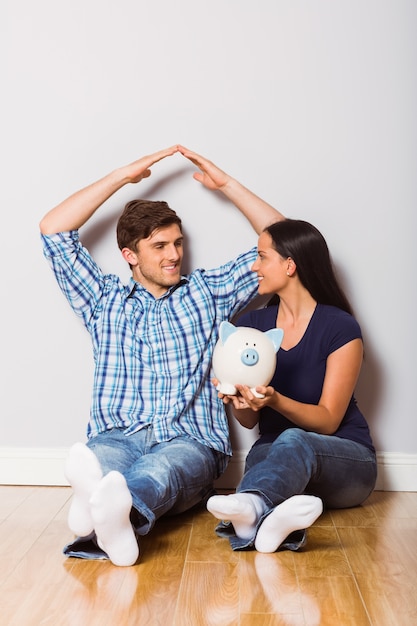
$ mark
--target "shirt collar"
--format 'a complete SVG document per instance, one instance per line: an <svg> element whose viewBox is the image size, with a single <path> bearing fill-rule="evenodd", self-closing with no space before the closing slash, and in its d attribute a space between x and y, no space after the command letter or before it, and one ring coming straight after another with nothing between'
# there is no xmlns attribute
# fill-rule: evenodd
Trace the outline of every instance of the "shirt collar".
<svg viewBox="0 0 417 626"><path fill-rule="evenodd" d="M128 285L126 286L127 294L126 299L130 298L134 296L135 292L141 292L142 294L146 294L151 295L145 287L140 283L131 278ZM175 285L169 288L166 293L162 295L159 299L167 298L175 291L180 287L189 282L189 281L186 277L182 277L180 281Z"/></svg>

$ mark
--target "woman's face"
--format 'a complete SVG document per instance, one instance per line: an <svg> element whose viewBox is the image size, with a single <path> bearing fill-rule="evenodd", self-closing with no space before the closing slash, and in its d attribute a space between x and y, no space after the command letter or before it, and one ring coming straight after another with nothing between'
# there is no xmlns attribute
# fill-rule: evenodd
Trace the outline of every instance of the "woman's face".
<svg viewBox="0 0 417 626"><path fill-rule="evenodd" d="M273 247L271 236L267 232L263 232L259 237L258 242L258 256L251 269L258 274L258 292L260 295L278 293L287 285L288 281L287 272L289 268L289 258L283 258Z"/></svg>

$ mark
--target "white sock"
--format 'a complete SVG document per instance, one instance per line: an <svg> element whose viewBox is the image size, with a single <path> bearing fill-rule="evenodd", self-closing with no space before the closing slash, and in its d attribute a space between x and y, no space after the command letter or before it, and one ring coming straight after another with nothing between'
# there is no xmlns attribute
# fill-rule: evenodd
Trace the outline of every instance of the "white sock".
<svg viewBox="0 0 417 626"><path fill-rule="evenodd" d="M262 498L256 494L252 493L237 493L224 496L220 495L212 496L207 503L207 509L218 519L231 521L237 536L243 539L250 539L254 536L257 524L262 514L267 509L266 504Z"/></svg>
<svg viewBox="0 0 417 626"><path fill-rule="evenodd" d="M257 533L255 541L255 548L260 552L268 553L275 552L290 533L296 530L301 530L307 528L313 524L323 511L323 504L320 498L314 496L302 495L295 495L278 505L265 519L262 523Z"/></svg>
<svg viewBox="0 0 417 626"><path fill-rule="evenodd" d="M110 471L100 482L90 499L91 513L99 546L104 550L115 565L124 566L134 565L139 555L139 547L130 519L130 513L132 506L132 498L123 475L116 471Z"/></svg>
<svg viewBox="0 0 417 626"><path fill-rule="evenodd" d="M74 534L83 537L89 535L93 530L93 523L90 510L89 500L93 492L97 487L102 477L102 472L99 461L95 455L85 444L78 442L71 447L65 466L65 475L73 489L73 495L68 516L68 523L69 527Z"/></svg>

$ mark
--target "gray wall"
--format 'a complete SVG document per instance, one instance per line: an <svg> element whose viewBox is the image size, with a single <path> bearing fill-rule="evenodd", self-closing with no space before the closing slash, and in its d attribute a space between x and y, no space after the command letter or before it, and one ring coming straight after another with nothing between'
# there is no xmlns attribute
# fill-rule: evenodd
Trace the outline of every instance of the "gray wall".
<svg viewBox="0 0 417 626"><path fill-rule="evenodd" d="M204 154L287 215L312 220L325 235L364 332L367 357L356 395L371 424L378 451L417 453L415 393L416 322L416 110L416 3L412 0L263 0L159 1L39 0L5 1L0 10L2 58L1 138L3 227L0 247L2 279L1 446L65 447L85 436L92 376L90 339L63 299L42 256L37 225L42 215L67 195L128 161L177 142ZM138 196L168 200L184 219L188 248L187 267L213 266L256 241L254 233L233 207L192 180L193 167L178 155L154 167L152 178L125 189L109 201L85 229L85 238L104 270L129 275L116 247L114 232L116 215L126 200ZM254 435L234 427L235 448L245 449Z"/></svg>

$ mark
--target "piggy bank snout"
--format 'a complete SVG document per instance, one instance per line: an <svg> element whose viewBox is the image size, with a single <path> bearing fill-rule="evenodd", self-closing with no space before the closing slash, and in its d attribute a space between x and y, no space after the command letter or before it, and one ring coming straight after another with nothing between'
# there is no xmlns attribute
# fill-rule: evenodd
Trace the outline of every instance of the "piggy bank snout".
<svg viewBox="0 0 417 626"><path fill-rule="evenodd" d="M241 357L241 362L246 366L253 366L257 364L259 360L259 355L257 351L253 348L247 348L242 352Z"/></svg>

